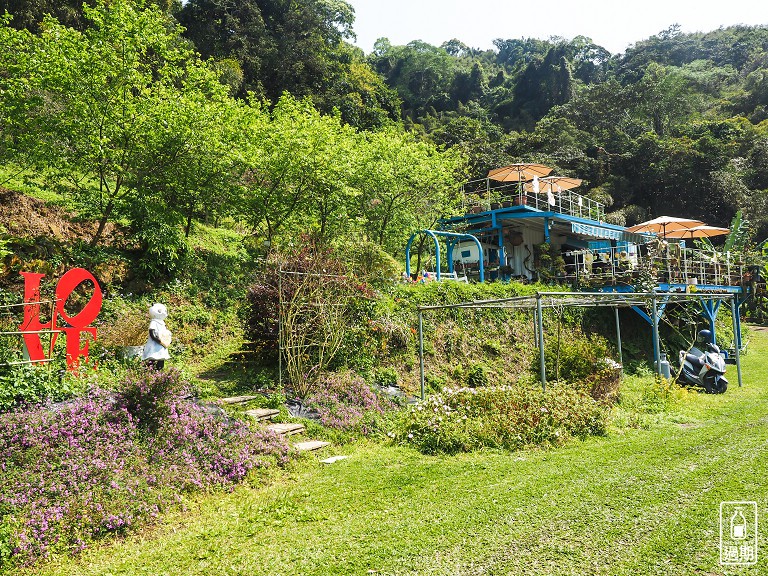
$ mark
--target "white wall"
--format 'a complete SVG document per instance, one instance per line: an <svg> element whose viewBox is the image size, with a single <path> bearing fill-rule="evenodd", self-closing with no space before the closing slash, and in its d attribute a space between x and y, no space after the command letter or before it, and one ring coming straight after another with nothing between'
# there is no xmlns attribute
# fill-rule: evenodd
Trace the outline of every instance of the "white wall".
<svg viewBox="0 0 768 576"><path fill-rule="evenodd" d="M517 276L522 275L530 279L534 276L531 271L534 267L533 246L544 242L544 231L526 227L521 230L523 237L523 243L517 247L505 242L505 251L507 259L507 265L511 266L513 270L512 274ZM527 267L530 268L526 270L525 263L527 257Z"/></svg>

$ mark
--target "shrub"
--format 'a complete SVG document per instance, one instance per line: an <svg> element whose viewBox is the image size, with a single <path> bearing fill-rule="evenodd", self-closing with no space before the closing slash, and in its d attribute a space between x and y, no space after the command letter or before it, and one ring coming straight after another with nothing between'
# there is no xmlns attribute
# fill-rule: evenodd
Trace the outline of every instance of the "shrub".
<svg viewBox="0 0 768 576"><path fill-rule="evenodd" d="M368 329L378 337L378 346L383 353L389 349L396 350L406 350L413 341L413 334L411 330L411 326L399 318L395 318L388 314L384 314L368 321Z"/></svg>
<svg viewBox="0 0 768 576"><path fill-rule="evenodd" d="M596 372L597 365L610 355L607 340L597 335L586 336L580 331L569 328L568 333L560 337L548 337L545 341L545 358L547 374L552 378L569 382L575 382L586 379ZM532 370L537 373L539 369L539 359L537 353L532 364Z"/></svg>
<svg viewBox="0 0 768 576"><path fill-rule="evenodd" d="M280 338L285 369L293 393L302 398L306 398L318 387L320 375L331 367L344 342L345 336L352 323L352 302L361 296L371 297L372 293L367 285L346 274L343 263L318 241L308 236L303 236L300 250L284 254L273 254L257 282L249 288L246 334L251 341L273 350Z"/></svg>
<svg viewBox="0 0 768 576"><path fill-rule="evenodd" d="M447 377L430 373L425 374L425 387L427 392L440 392L446 386L448 381Z"/></svg>
<svg viewBox="0 0 768 576"><path fill-rule="evenodd" d="M394 387L398 385L398 373L392 368L379 368L374 375L374 383L381 387Z"/></svg>
<svg viewBox="0 0 768 576"><path fill-rule="evenodd" d="M147 341L149 319L146 304L130 304L121 298L106 299L99 327L99 344L105 348L116 349L126 346L141 346Z"/></svg>
<svg viewBox="0 0 768 576"><path fill-rule="evenodd" d="M398 279L401 269L401 263L396 260L378 245L369 241L358 241L349 246L345 246L345 255L354 274L373 286L386 285Z"/></svg>
<svg viewBox="0 0 768 576"><path fill-rule="evenodd" d="M286 442L272 433L251 431L245 423L222 418L183 398L177 391L184 388L177 375L148 373L144 375L132 375L126 383L124 392L118 394L95 390L86 397L58 406L44 406L0 415L0 471L3 476L0 493L0 562L11 565L28 564L52 551L77 552L105 534L125 531L152 521L163 509L178 502L182 491L229 486L243 479L250 470L287 460L290 451ZM149 390L147 398L139 401L134 397L138 390ZM152 423L153 434L146 434L141 423Z"/></svg>
<svg viewBox="0 0 768 576"><path fill-rule="evenodd" d="M408 410L400 414L396 421L395 430L389 432L389 436L399 443L413 446L423 453L427 454L469 452L482 446L480 427L481 423L479 419L470 417L466 408L456 401L455 391L447 390L443 393L430 396L425 400L415 405L411 405Z"/></svg>
<svg viewBox="0 0 768 576"><path fill-rule="evenodd" d="M372 415L380 415L393 406L391 402L377 395L365 382L361 377L351 372L327 374L321 381L317 391L308 400L308 405L319 413L322 424L328 427L343 430L352 430L367 434L372 432L368 417Z"/></svg>
<svg viewBox="0 0 768 576"><path fill-rule="evenodd" d="M689 391L681 386L673 379L666 379L656 374L652 383L645 385L642 392L642 408L645 412L652 413L659 413L664 412L674 407L680 401L688 395Z"/></svg>
<svg viewBox="0 0 768 576"><path fill-rule="evenodd" d="M188 244L178 225L178 215L174 211L162 209L165 208L150 200L131 204L131 226L132 238L140 244L141 252L137 262L137 266L148 280L153 281L173 278L183 270L188 253Z"/></svg>
<svg viewBox="0 0 768 576"><path fill-rule="evenodd" d="M176 370L172 369L167 371L141 370L129 374L122 386L119 396L120 401L140 429L153 432L170 416L177 402L178 397L189 393L188 385L180 380L180 373Z"/></svg>
<svg viewBox="0 0 768 576"><path fill-rule="evenodd" d="M70 398L85 391L85 382L65 370L62 363L57 362L41 366L26 365L10 366L0 366L0 412L11 409L15 406L34 404L46 401L57 402Z"/></svg>
<svg viewBox="0 0 768 576"><path fill-rule="evenodd" d="M498 340L492 339L486 339L482 344L482 348L485 353L491 356L500 356L502 353L502 348L501 344Z"/></svg>
<svg viewBox="0 0 768 576"><path fill-rule="evenodd" d="M488 384L487 368L482 364L475 364L470 367L467 376L467 385L470 387L475 388L489 385Z"/></svg>
<svg viewBox="0 0 768 576"><path fill-rule="evenodd" d="M575 384L576 388L583 391L588 394L597 401L609 405L615 403L618 399L620 385L622 373L622 366L608 357L597 362L593 373Z"/></svg>
<svg viewBox="0 0 768 576"><path fill-rule="evenodd" d="M498 448L515 449L528 445L557 445L572 437L582 437L605 432L607 413L592 398L569 387L552 387L545 392L537 388L520 385L515 387L505 386L496 387L448 389L412 406L395 420L395 430L389 433L395 441L415 447L422 452L430 454L469 451L485 446Z"/></svg>

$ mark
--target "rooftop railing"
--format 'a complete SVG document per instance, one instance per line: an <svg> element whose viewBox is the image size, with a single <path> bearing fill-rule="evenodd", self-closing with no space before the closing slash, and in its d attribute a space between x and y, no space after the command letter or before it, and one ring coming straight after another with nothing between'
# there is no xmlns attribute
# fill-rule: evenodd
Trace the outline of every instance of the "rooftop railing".
<svg viewBox="0 0 768 576"><path fill-rule="evenodd" d="M468 182L463 187L463 209L465 214L473 214L515 206L527 206L538 210L559 213L597 221L605 221L605 205L599 202L568 190L559 191L548 194L544 192L536 193L525 190L522 183L500 183L486 178Z"/></svg>

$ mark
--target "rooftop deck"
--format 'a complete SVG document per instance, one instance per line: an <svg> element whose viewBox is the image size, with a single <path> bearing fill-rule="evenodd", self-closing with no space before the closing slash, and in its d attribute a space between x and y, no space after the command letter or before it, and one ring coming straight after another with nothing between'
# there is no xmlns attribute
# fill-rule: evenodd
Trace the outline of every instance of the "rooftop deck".
<svg viewBox="0 0 768 576"><path fill-rule="evenodd" d="M702 291L738 291L751 280L750 263L743 261L741 256L686 247L684 242L659 240L652 235L631 233L625 227L605 223L605 205L567 189L548 193L533 193L530 183L500 182L485 178L468 182L463 187L463 215L441 220L441 230L471 234L487 249L484 259L485 279L536 279L599 289L611 286L647 290L662 287L678 291L693 286ZM479 262L456 260L455 272L479 280ZM554 249L547 261L552 263L551 268L543 268L536 251L542 242L551 243ZM519 248L521 242L525 244L526 253ZM513 237L517 239L517 244L510 244Z"/></svg>
<svg viewBox="0 0 768 576"><path fill-rule="evenodd" d="M518 183L499 183L487 178L467 182L463 187L463 210L465 214L474 214L514 206L525 206L539 210L558 213L601 222L605 221L605 206L601 203L568 190L559 191L549 195L545 193L536 193L525 190L523 185Z"/></svg>

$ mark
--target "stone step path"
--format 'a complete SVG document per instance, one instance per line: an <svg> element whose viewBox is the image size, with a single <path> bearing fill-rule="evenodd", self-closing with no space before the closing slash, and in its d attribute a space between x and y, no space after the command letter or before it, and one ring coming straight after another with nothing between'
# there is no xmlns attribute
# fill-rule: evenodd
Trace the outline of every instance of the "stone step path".
<svg viewBox="0 0 768 576"><path fill-rule="evenodd" d="M259 396L246 395L244 396L238 396L223 398L218 401L221 403L231 405L236 404L240 404L248 402L259 398Z"/></svg>
<svg viewBox="0 0 768 576"><path fill-rule="evenodd" d="M253 418L258 421L266 420L270 419L279 414L279 410L275 409L263 408L254 409L245 411L244 414L248 416Z"/></svg>
<svg viewBox="0 0 768 576"><path fill-rule="evenodd" d="M303 433L305 430L305 426L298 423L272 423L265 427L281 436L290 436ZM279 410L267 408L258 408L245 411L244 414L258 421L265 421L271 419L279 414ZM300 452L313 451L319 450L330 445L330 442L315 440L305 440L293 444L293 447ZM229 405L246 403L259 397L257 396L235 396L221 399L220 403Z"/></svg>
<svg viewBox="0 0 768 576"><path fill-rule="evenodd" d="M348 458L348 456L344 455L336 455L338 456L333 456L319 461L322 463L327 464L332 464L338 461L340 461Z"/></svg>
<svg viewBox="0 0 768 576"><path fill-rule="evenodd" d="M272 431L280 435L288 436L291 435L298 434L304 431L305 429L304 425L297 423L275 423L267 426L267 429Z"/></svg>
<svg viewBox="0 0 768 576"><path fill-rule="evenodd" d="M300 451L315 451L330 445L330 442L321 441L317 440L310 440L306 441L294 443L294 448Z"/></svg>

